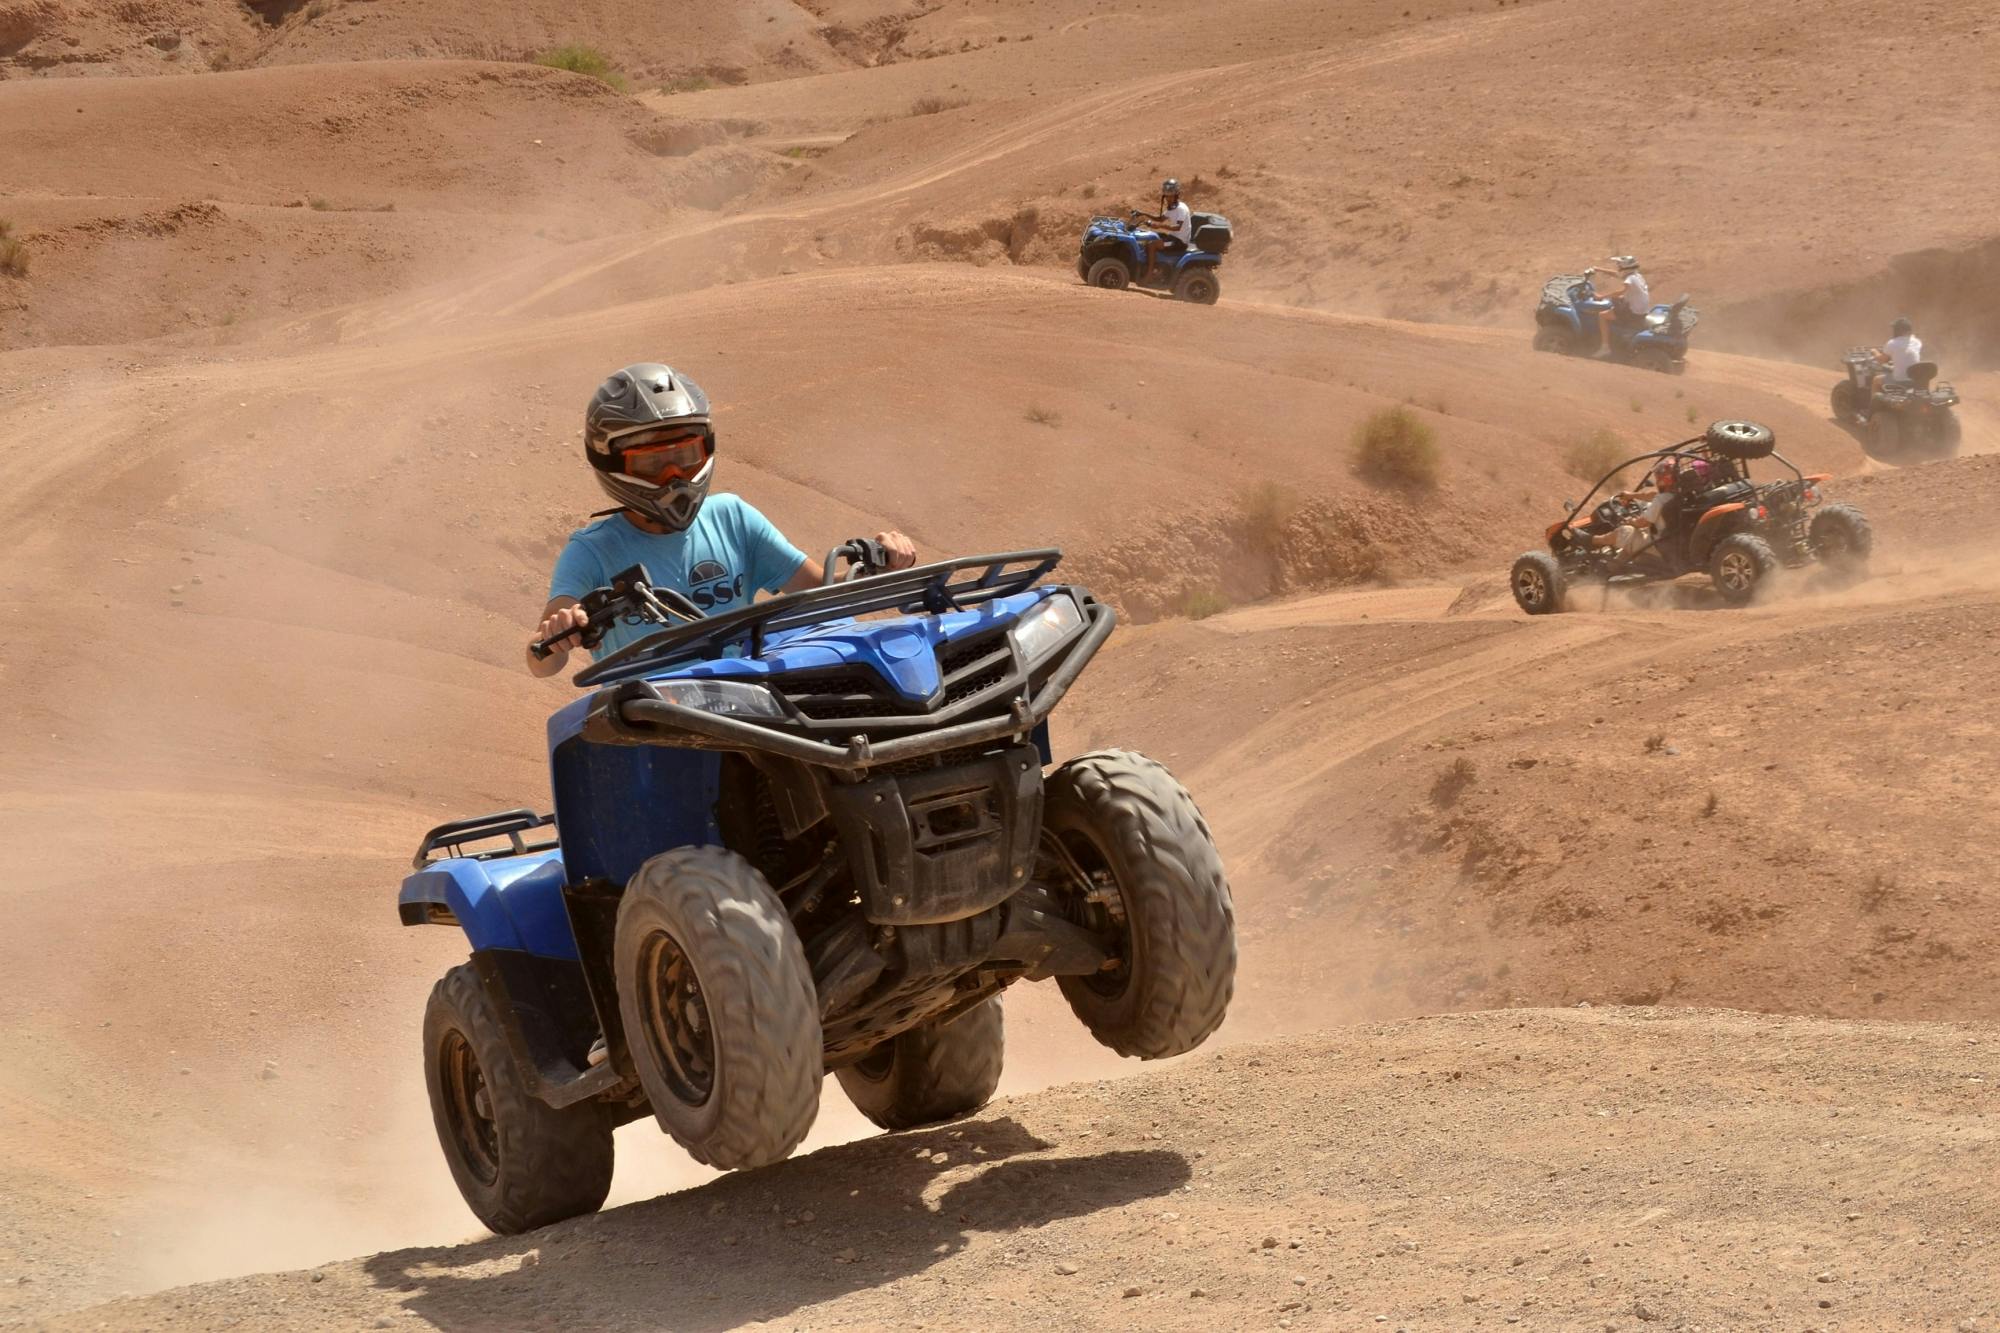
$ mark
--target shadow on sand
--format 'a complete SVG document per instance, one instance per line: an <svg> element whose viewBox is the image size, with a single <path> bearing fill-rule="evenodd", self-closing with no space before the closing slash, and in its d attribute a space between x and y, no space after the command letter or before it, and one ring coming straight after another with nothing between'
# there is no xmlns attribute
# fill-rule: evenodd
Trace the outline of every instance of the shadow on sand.
<svg viewBox="0 0 2000 1333"><path fill-rule="evenodd" d="M725 1177L710 1184L511 1238L380 1254L365 1263L377 1287L405 1292L404 1305L444 1330L619 1328L723 1329L763 1320L917 1273L965 1248L975 1234L1014 1231L1170 1193L1191 1178L1182 1156L1167 1150L1106 1151L1094 1155L1026 1158L1051 1147L1011 1119L998 1117L841 1145L765 1170Z"/></svg>

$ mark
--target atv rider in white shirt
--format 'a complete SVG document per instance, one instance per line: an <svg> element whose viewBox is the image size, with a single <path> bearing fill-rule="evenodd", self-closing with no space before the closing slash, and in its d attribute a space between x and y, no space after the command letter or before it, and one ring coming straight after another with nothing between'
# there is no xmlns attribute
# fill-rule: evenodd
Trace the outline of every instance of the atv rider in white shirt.
<svg viewBox="0 0 2000 1333"><path fill-rule="evenodd" d="M1602 354L1609 355L1613 352L1612 331L1615 326L1642 327L1652 308L1649 287L1639 269L1639 264L1635 256L1617 256L1612 261L1622 279L1619 291L1610 297L1611 306L1598 314ZM1614 271L1601 266L1592 266L1590 276Z"/></svg>
<svg viewBox="0 0 2000 1333"><path fill-rule="evenodd" d="M1141 283L1149 283L1154 280L1159 251L1170 241L1177 241L1183 247L1191 243L1193 229L1191 209L1181 199L1178 179L1170 178L1162 183L1161 213L1154 215L1134 213L1136 220L1153 231L1143 233L1146 255L1146 269Z"/></svg>
<svg viewBox="0 0 2000 1333"><path fill-rule="evenodd" d="M1912 321L1900 317L1892 322L1891 337L1876 353L1876 358L1890 368L1888 377L1891 382L1909 382L1911 368L1923 360L1923 344L1913 331Z"/></svg>

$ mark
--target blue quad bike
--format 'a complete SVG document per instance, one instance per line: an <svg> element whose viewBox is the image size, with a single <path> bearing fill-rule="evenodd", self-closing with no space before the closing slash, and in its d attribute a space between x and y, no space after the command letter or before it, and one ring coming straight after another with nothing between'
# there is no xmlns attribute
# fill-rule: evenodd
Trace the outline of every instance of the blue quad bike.
<svg viewBox="0 0 2000 1333"><path fill-rule="evenodd" d="M1613 306L1610 298L1599 296L1588 275L1560 275L1546 282L1536 313L1537 330L1533 342L1534 349L1592 358L1604 350L1598 315ZM1674 375L1685 371L1688 337L1698 321L1698 312L1689 306L1689 296L1683 295L1675 304L1655 304L1642 324L1612 324L1609 357L1614 361Z"/></svg>
<svg viewBox="0 0 2000 1333"><path fill-rule="evenodd" d="M1131 287L1171 294L1174 298L1208 306L1216 303L1220 296L1219 266L1233 239L1228 219L1216 214L1194 213L1191 244L1171 243L1160 251L1156 272L1150 281L1146 280L1145 229L1128 220L1105 217L1092 218L1083 235L1077 265L1079 276L1090 286L1119 291Z"/></svg>
<svg viewBox="0 0 2000 1333"><path fill-rule="evenodd" d="M1081 587L1042 583L1061 558L1055 549L963 558L892 573L875 542L851 542L828 554L828 585L708 616L634 567L584 599L595 638L618 617L661 627L578 673L588 692L547 722L555 813L516 810L442 825L425 834L397 903L403 924L461 927L473 952L434 986L422 1025L426 1080L444 1157L470 1209L495 1233L516 1233L600 1208L612 1178L614 1127L648 1114L696 1159L723 1170L782 1161L809 1132L828 1071L872 1122L892 1131L968 1115L992 1097L1004 1057L1000 993L1016 981L1053 978L1089 1032L1119 1054L1155 1060L1195 1049L1223 1022L1237 959L1231 894L1209 828L1188 793L1163 766L1135 752L1107 749L1051 765L1049 716L1113 630L1114 612Z"/></svg>

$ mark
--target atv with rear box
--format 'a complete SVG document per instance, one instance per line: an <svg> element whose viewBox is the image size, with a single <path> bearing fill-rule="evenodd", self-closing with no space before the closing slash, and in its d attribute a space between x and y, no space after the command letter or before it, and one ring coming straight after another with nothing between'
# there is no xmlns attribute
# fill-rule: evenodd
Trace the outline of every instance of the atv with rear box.
<svg viewBox="0 0 2000 1333"><path fill-rule="evenodd" d="M1656 304L1643 319L1629 323L1615 320L1610 327L1610 346L1606 348L1599 314L1614 307L1612 298L1599 294L1588 275L1557 275L1546 282L1537 307L1533 349L1584 357L1607 356L1614 361L1664 373L1685 373L1689 336L1700 318L1686 294L1673 304Z"/></svg>
<svg viewBox="0 0 2000 1333"><path fill-rule="evenodd" d="M1130 220L1107 217L1092 218L1083 236L1076 268L1080 277L1091 286L1117 291L1130 287L1171 294L1174 298L1200 304L1215 305L1220 295L1219 267L1234 238L1227 218L1209 213L1193 213L1191 243L1184 244L1169 238L1158 254L1156 273L1146 278L1145 236L1152 234L1136 222L1141 215L1133 212Z"/></svg>
<svg viewBox="0 0 2000 1333"><path fill-rule="evenodd" d="M1937 380L1938 366L1928 360L1911 366L1906 379L1893 379L1877 348L1850 348L1842 357L1846 376L1831 390L1830 407L1836 421L1859 438L1870 456L1886 462L1906 464L1954 457L1960 448L1962 429L1954 410L1961 401L1952 385Z"/></svg>
<svg viewBox="0 0 2000 1333"><path fill-rule="evenodd" d="M425 835L398 901L402 922L462 927L473 953L434 987L422 1028L426 1077L442 1149L468 1205L495 1232L514 1233L599 1208L611 1182L614 1126L649 1114L697 1159L720 1169L757 1167L784 1159L809 1131L827 1072L874 1123L895 1130L967 1115L990 1099L1002 1070L1001 993L1015 981L1053 979L1093 1036L1118 1053L1152 1060L1193 1050L1224 1020L1236 961L1232 900L1207 826L1189 795L1162 766L1132 751L1098 751L1052 765L1049 716L1113 630L1114 612L1082 588L1042 582L1061 558L1054 549L967 558L891 573L875 543L853 542L828 555L828 585L711 615L633 568L583 600L595 632L625 616L661 627L577 674L587 693L548 720L554 815L520 810L442 825Z"/></svg>
<svg viewBox="0 0 2000 1333"><path fill-rule="evenodd" d="M1725 604L1750 603L1777 569L1819 563L1850 577L1864 572L1873 544L1868 520L1853 505L1825 503L1820 487L1827 475L1803 474L1776 451L1772 431L1752 421L1721 421L1700 436L1621 462L1546 531L1547 549L1525 553L1514 562L1509 579L1517 604L1531 616L1562 611L1580 586L1614 587L1671 581L1690 573L1706 573ZM1660 538L1625 557L1592 541L1639 516L1641 506L1615 493L1599 502L1598 497L1619 478L1654 477L1670 469L1677 481L1661 515ZM1773 459L1791 475L1760 483L1751 477L1751 462Z"/></svg>

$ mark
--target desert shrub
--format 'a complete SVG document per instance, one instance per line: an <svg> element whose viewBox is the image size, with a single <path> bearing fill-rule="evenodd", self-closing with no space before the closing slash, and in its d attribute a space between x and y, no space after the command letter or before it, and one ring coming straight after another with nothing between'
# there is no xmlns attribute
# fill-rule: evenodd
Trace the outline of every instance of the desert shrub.
<svg viewBox="0 0 2000 1333"><path fill-rule="evenodd" d="M1468 757L1460 756L1438 773L1430 789L1430 801L1440 809L1448 808L1456 803L1476 777L1476 767Z"/></svg>
<svg viewBox="0 0 2000 1333"><path fill-rule="evenodd" d="M0 272L17 277L26 277L29 270L29 260L28 253L22 241L14 236L11 222L0 218Z"/></svg>
<svg viewBox="0 0 2000 1333"><path fill-rule="evenodd" d="M1062 418L1059 413L1042 405L1037 404L1028 406L1024 414L1025 419L1034 424L1046 426L1053 428L1060 426Z"/></svg>
<svg viewBox="0 0 2000 1333"><path fill-rule="evenodd" d="M1231 604L1228 599L1219 589L1204 587L1189 590L1181 596L1175 610L1182 616L1191 620L1202 620L1227 610Z"/></svg>
<svg viewBox="0 0 2000 1333"><path fill-rule="evenodd" d="M912 117L935 114L969 105L970 99L960 98L947 98L934 94L920 97L912 102L909 113Z"/></svg>
<svg viewBox="0 0 2000 1333"><path fill-rule="evenodd" d="M1082 187L1081 194L1084 199L1088 200L1096 198L1099 192L1099 185L1095 182L1088 182Z"/></svg>
<svg viewBox="0 0 2000 1333"><path fill-rule="evenodd" d="M704 75L695 73L673 76L659 85L659 91L663 94L670 95L706 91L715 87L715 83Z"/></svg>
<svg viewBox="0 0 2000 1333"><path fill-rule="evenodd" d="M1595 483L1628 455L1626 446L1614 432L1601 428L1589 435L1576 439L1566 448L1562 461L1563 468L1570 475L1586 482Z"/></svg>
<svg viewBox="0 0 2000 1333"><path fill-rule="evenodd" d="M1376 413L1362 423L1354 438L1358 467L1364 477L1387 484L1434 488L1439 480L1440 458L1433 430L1406 407L1394 407Z"/></svg>
<svg viewBox="0 0 2000 1333"><path fill-rule="evenodd" d="M330 201L323 197L314 197L309 200L309 207L314 211L330 211L333 207Z"/></svg>
<svg viewBox="0 0 2000 1333"><path fill-rule="evenodd" d="M1298 513L1302 501L1297 493L1273 480L1265 480L1246 490L1240 500L1246 542L1254 550L1273 552L1280 545L1283 531Z"/></svg>
<svg viewBox="0 0 2000 1333"><path fill-rule="evenodd" d="M627 91L628 81L612 64L608 56L594 48L579 44L568 44L542 52L534 58L533 63L594 78L620 92Z"/></svg>

